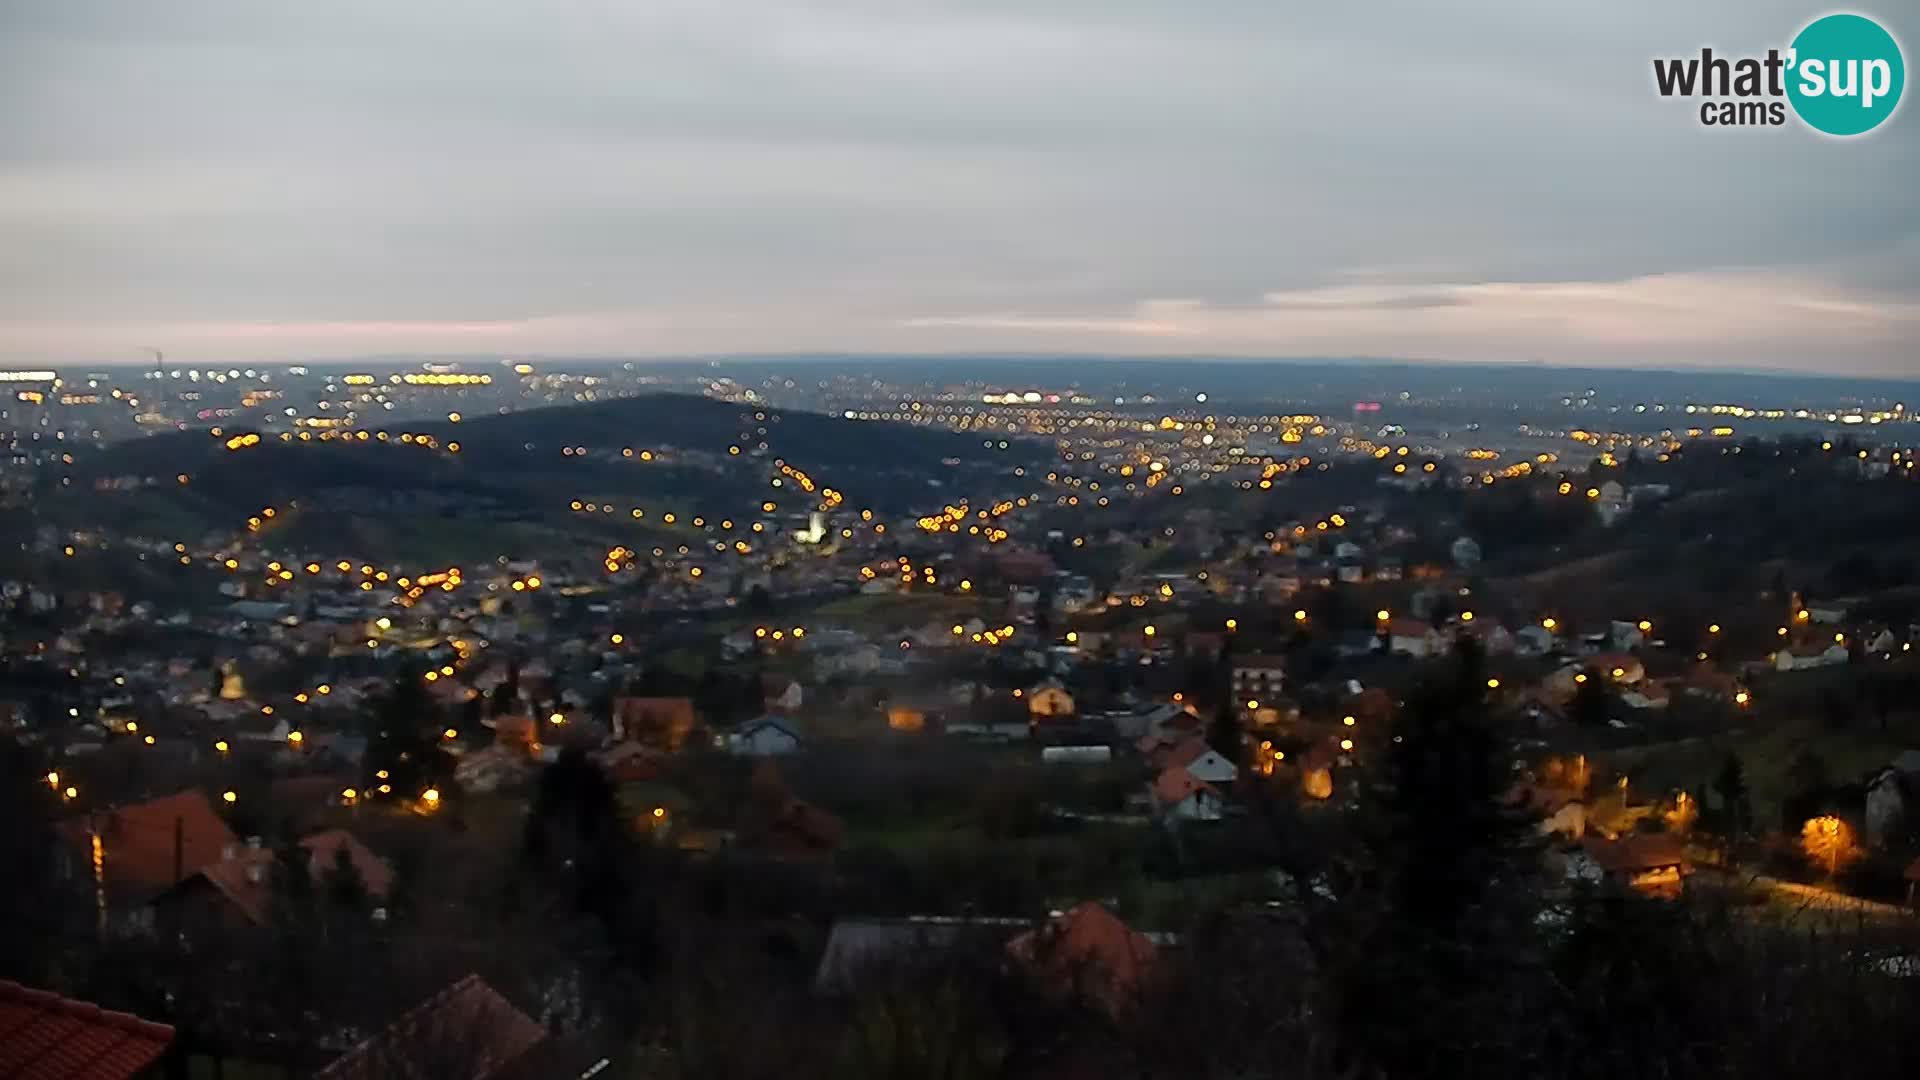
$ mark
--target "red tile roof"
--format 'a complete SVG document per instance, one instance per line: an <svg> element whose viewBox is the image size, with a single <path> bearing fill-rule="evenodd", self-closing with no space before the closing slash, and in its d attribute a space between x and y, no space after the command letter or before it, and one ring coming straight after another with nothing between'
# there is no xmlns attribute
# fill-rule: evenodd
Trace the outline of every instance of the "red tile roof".
<svg viewBox="0 0 1920 1080"><path fill-rule="evenodd" d="M1210 748L1205 740L1197 737L1190 737L1168 751L1165 765L1185 767L1189 766L1209 752Z"/></svg>
<svg viewBox="0 0 1920 1080"><path fill-rule="evenodd" d="M203 792L196 789L92 815L69 819L59 825L62 836L90 858L90 834L96 826L102 841L104 877L109 889L158 892L202 866L220 859L228 846L237 844L237 838ZM176 829L181 843L177 865L175 847Z"/></svg>
<svg viewBox="0 0 1920 1080"><path fill-rule="evenodd" d="M37 1080L126 1080L152 1065L173 1041L173 1027L145 1021L127 1013L104 1010L97 1006L0 979L0 1076Z"/></svg>
<svg viewBox="0 0 1920 1080"><path fill-rule="evenodd" d="M391 865L369 849L345 829L330 829L304 837L299 843L310 853L310 872L317 880L335 868L340 850L345 851L368 895L376 899L384 899L392 887L394 875Z"/></svg>
<svg viewBox="0 0 1920 1080"><path fill-rule="evenodd" d="M1217 799L1220 795L1212 785L1195 777L1184 766L1173 766L1162 772L1153 783L1153 794L1162 805L1174 805L1197 793L1207 793Z"/></svg>
<svg viewBox="0 0 1920 1080"><path fill-rule="evenodd" d="M267 922L272 905L274 852L265 849L243 848L229 858L222 858L197 869L197 873L234 904L253 923L263 925ZM317 883L335 867L339 851L345 850L368 895L377 900L385 899L393 883L393 872L390 866L344 829L331 829L301 839L300 844L309 854L308 873Z"/></svg>
<svg viewBox="0 0 1920 1080"><path fill-rule="evenodd" d="M274 855L269 850L248 848L236 853L233 857L219 860L200 868L197 873L229 900L254 924L264 924L267 920L271 894L271 874Z"/></svg>
<svg viewBox="0 0 1920 1080"><path fill-rule="evenodd" d="M1178 742L1178 737L1170 733L1145 734L1135 741L1135 749L1144 755L1150 755L1157 751L1173 746Z"/></svg>
<svg viewBox="0 0 1920 1080"><path fill-rule="evenodd" d="M314 1075L316 1080L376 1080L390 1076L429 1076L441 1080L487 1080L504 1072L514 1061L546 1037L545 1028L510 1003L476 975L469 975L443 990Z"/></svg>

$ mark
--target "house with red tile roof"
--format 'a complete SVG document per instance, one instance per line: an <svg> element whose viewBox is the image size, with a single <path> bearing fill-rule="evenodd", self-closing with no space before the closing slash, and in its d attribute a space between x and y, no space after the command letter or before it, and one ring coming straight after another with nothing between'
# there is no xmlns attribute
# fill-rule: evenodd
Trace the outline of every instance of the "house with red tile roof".
<svg viewBox="0 0 1920 1080"><path fill-rule="evenodd" d="M615 699L612 721L614 739L641 742L670 753L679 751L696 723L696 714L692 700L685 697L656 697L622 696Z"/></svg>
<svg viewBox="0 0 1920 1080"><path fill-rule="evenodd" d="M1420 658L1435 655L1444 649L1444 639L1437 629L1427 621L1405 617L1395 617L1387 624L1389 649L1392 653Z"/></svg>
<svg viewBox="0 0 1920 1080"><path fill-rule="evenodd" d="M1220 791L1211 784L1196 777L1184 767L1172 766L1162 771L1148 787L1157 814L1166 820L1217 820L1221 817L1223 800Z"/></svg>
<svg viewBox="0 0 1920 1080"><path fill-rule="evenodd" d="M1150 763L1163 771L1177 766L1185 769L1197 779L1215 785L1228 783L1237 778L1238 769L1232 762L1211 748L1204 739L1189 735L1174 745L1158 749L1149 755Z"/></svg>
<svg viewBox="0 0 1920 1080"><path fill-rule="evenodd" d="M0 1076L43 1078L47 1080L129 1080L159 1077L162 1059L174 1039L174 1028L32 988L0 979Z"/></svg>
<svg viewBox="0 0 1920 1080"><path fill-rule="evenodd" d="M273 914L275 852L249 845L201 867L156 899L154 904L172 926L191 921L231 927L267 925ZM352 868L369 898L379 904L391 891L394 875L390 865L344 829L332 829L303 838L298 845L307 853L309 877L316 883L324 881L343 860Z"/></svg>
<svg viewBox="0 0 1920 1080"><path fill-rule="evenodd" d="M1233 692L1239 697L1255 699L1277 695L1283 691L1286 679L1286 659L1277 655L1251 654L1234 657L1231 672Z"/></svg>
<svg viewBox="0 0 1920 1080"><path fill-rule="evenodd" d="M126 910L141 906L158 893L173 886L199 867L215 862L239 847L239 840L203 792L195 789L141 803L98 811L61 822L58 827L67 872L74 877L95 879L104 890L108 904Z"/></svg>
<svg viewBox="0 0 1920 1080"><path fill-rule="evenodd" d="M504 1074L547 1036L546 1030L476 975L469 975L429 999L315 1074L315 1080L383 1080L388 1077L432 1077L438 1080L487 1080Z"/></svg>

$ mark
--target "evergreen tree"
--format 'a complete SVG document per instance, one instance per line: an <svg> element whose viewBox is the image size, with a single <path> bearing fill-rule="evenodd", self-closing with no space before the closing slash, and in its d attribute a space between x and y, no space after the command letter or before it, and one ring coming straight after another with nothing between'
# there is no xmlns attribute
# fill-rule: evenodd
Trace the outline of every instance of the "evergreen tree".
<svg viewBox="0 0 1920 1080"><path fill-rule="evenodd" d="M1745 833L1749 825L1748 791L1741 760L1737 755L1729 752L1722 764L1713 785L1720 798L1727 831L1731 835L1737 837Z"/></svg>
<svg viewBox="0 0 1920 1080"><path fill-rule="evenodd" d="M1220 702L1207 734L1208 745L1222 756L1237 766L1243 762L1245 739L1237 702L1228 699Z"/></svg>
<svg viewBox="0 0 1920 1080"><path fill-rule="evenodd" d="M1477 1075L1526 1075L1546 1026L1523 1016L1551 1000L1539 927L1538 848L1532 825L1506 802L1511 780L1505 745L1486 716L1484 678L1477 648L1464 642L1447 675L1416 690L1402 711L1396 740L1373 745L1378 764L1362 763L1355 824L1357 851L1343 852L1332 868L1336 901L1327 905L1319 963L1333 981L1331 1016L1351 1071L1360 1075L1427 1076L1436 1062L1472 1062ZM1492 1045L1484 1034L1495 1021L1509 1037Z"/></svg>
<svg viewBox="0 0 1920 1080"><path fill-rule="evenodd" d="M324 870L318 889L324 897L330 909L340 912L359 914L368 910L370 898L367 886L344 845L336 850L333 864Z"/></svg>
<svg viewBox="0 0 1920 1080"><path fill-rule="evenodd" d="M1591 728L1604 727L1611 718L1612 710L1611 695L1599 678L1589 677L1579 684L1569 705L1569 717L1577 726Z"/></svg>

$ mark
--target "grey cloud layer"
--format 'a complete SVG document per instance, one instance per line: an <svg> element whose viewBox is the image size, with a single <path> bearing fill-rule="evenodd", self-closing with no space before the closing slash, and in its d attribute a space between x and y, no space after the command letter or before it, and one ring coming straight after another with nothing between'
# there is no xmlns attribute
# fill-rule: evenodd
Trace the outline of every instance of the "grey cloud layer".
<svg viewBox="0 0 1920 1080"><path fill-rule="evenodd" d="M1798 130L1711 131L1651 90L1648 60L1713 46L1754 52L1782 42L1813 11L1774 0L1566 7L1504 0L1301 7L1259 2L933 0L682 2L345 2L0 0L0 358L104 360L149 339L182 353L261 358L440 348L634 353L824 348L927 351L1019 348L1268 353L1363 352L1604 362L1725 362L1916 373L1913 303L1920 292L1920 125L1908 104L1887 131L1837 144Z"/></svg>

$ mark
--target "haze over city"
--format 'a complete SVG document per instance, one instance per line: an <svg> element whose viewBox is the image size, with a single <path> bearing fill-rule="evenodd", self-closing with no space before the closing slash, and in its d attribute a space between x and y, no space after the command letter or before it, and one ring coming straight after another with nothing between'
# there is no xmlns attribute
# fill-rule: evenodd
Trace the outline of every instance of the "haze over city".
<svg viewBox="0 0 1920 1080"><path fill-rule="evenodd" d="M897 3L563 4L531 19L517 4L345 2L322 11L221 1L0 3L0 362L20 366L143 362L149 346L186 361L261 363L445 352L636 357L829 350L877 355L974 352L1172 356L1354 356L1911 376L1920 329L1920 128L1904 116L1864 139L1831 140L1804 129L1710 130L1652 90L1648 58L1711 46L1752 52L1783 44L1811 13L1788 2L1628 3L1568 11L1509 0L1299 11L1262 3Z"/></svg>

